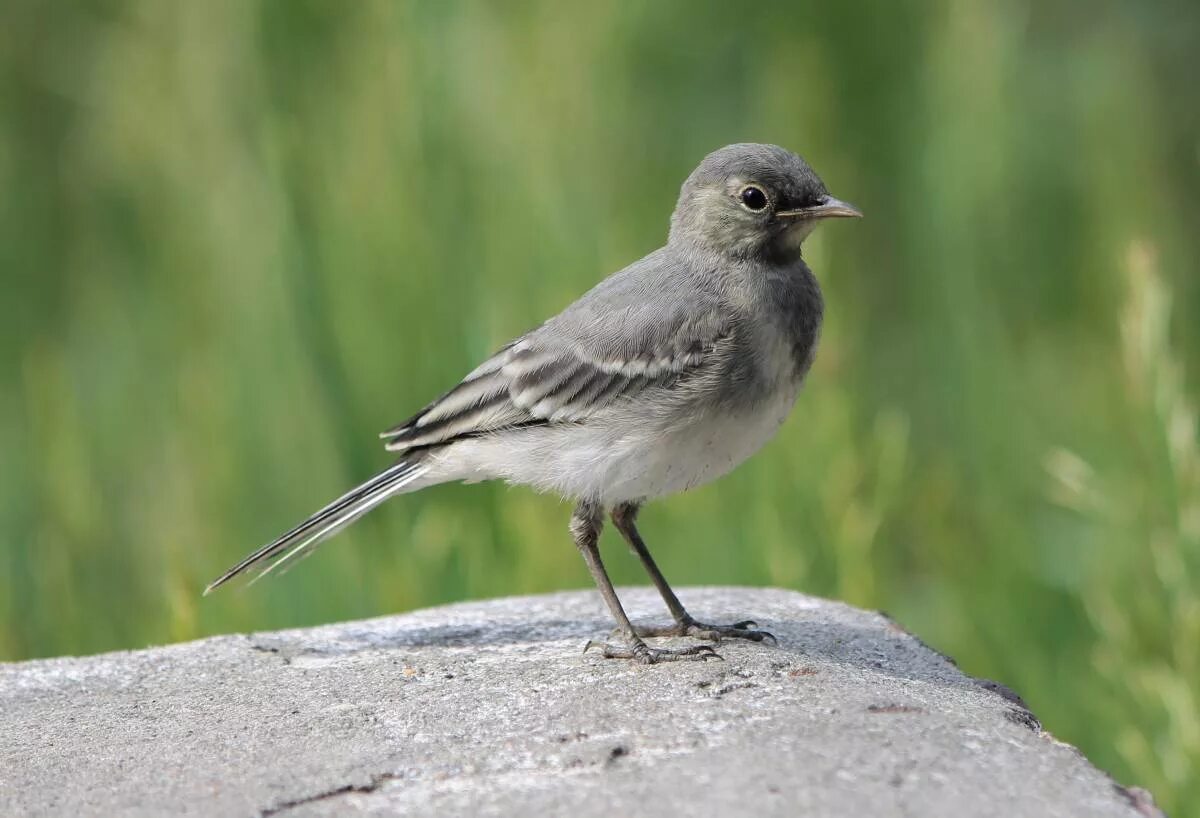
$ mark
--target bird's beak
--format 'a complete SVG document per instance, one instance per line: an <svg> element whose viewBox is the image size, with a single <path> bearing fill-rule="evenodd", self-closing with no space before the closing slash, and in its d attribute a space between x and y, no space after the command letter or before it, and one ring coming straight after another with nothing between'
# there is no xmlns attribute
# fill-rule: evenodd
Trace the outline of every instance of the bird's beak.
<svg viewBox="0 0 1200 818"><path fill-rule="evenodd" d="M855 206L827 195L819 204L809 207L777 212L776 216L782 217L814 219L833 218L860 218L864 215Z"/></svg>

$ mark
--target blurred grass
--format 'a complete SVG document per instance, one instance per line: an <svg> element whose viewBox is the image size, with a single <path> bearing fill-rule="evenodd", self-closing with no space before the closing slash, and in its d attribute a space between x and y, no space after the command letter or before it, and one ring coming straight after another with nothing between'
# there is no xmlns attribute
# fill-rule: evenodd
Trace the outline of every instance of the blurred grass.
<svg viewBox="0 0 1200 818"><path fill-rule="evenodd" d="M464 598L588 586L587 574L565 535L566 505L500 486L439 487L388 506L283 579L201 601L199 588L229 563L387 461L373 434L417 408L497 346L568 303L594 281L661 244L679 182L706 151L735 140L777 141L809 157L834 192L862 206L868 219L819 231L808 254L828 293L829 323L810 384L777 442L727 480L655 506L644 517L647 537L673 582L779 584L887 610L975 674L1003 680L1021 692L1050 729L1125 782L1146 785L1173 815L1200 814L1200 463L1195 416L1200 340L1200 115L1192 86L1200 64L1200 15L1192 2L763 4L655 3L109 2L54 4L7 2L0 34L0 250L0 659L133 647L231 630L262 629L378 614ZM609 548L617 581L645 581L623 549Z"/></svg>

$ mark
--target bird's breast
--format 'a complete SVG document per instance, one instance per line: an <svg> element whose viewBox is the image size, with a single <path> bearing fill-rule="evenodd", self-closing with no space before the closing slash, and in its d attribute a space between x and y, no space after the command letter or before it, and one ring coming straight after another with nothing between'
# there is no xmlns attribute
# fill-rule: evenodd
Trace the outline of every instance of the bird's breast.
<svg viewBox="0 0 1200 818"><path fill-rule="evenodd" d="M790 278L789 284L779 301L779 310L791 348L792 365L797 379L802 379L812 365L818 344L824 309L823 299L818 282L807 265L801 261Z"/></svg>

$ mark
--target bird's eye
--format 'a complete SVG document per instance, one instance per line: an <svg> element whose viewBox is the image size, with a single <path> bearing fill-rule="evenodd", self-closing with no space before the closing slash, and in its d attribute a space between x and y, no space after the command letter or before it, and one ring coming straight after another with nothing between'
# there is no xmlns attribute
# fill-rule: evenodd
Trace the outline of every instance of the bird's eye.
<svg viewBox="0 0 1200 818"><path fill-rule="evenodd" d="M740 192L740 199L744 206L752 211L761 211L768 205L768 199L763 190L756 186L752 185L747 185Z"/></svg>

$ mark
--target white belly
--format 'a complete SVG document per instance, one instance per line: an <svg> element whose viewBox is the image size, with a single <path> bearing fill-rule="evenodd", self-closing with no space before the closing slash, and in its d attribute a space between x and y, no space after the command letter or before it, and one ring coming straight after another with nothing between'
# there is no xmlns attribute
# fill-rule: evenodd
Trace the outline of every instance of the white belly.
<svg viewBox="0 0 1200 818"><path fill-rule="evenodd" d="M790 412L795 396L794 392L779 396L754 412L736 416L707 417L666 432L650 441L641 451L614 464L601 496L605 504L662 496L687 490L724 476L759 450L774 436Z"/></svg>
<svg viewBox="0 0 1200 818"><path fill-rule="evenodd" d="M433 472L440 481L502 479L575 499L593 499L605 505L651 498L683 491L723 476L752 455L774 436L792 408L799 386L783 388L753 409L735 415L711 413L663 420L635 415L608 417L603 424L528 428L460 442L438 456Z"/></svg>

